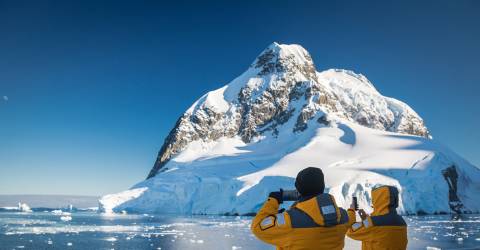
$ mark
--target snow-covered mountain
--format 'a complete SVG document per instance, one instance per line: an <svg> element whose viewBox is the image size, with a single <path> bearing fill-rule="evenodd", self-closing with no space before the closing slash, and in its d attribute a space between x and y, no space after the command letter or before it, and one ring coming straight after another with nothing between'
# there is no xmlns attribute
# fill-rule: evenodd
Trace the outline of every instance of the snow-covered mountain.
<svg viewBox="0 0 480 250"><path fill-rule="evenodd" d="M480 170L432 139L421 117L405 103L380 94L366 77L351 71L334 69L318 72L308 52L299 45L281 45L274 43L261 53L244 73L222 88L207 93L194 103L180 118L168 136L147 179L127 191L102 197L99 204L104 212L119 211L173 213L220 214L246 214L257 210L269 192L283 188L293 188L294 178L299 171L308 166L320 167L324 171L329 192L345 207L349 204L351 195L355 193L359 198L359 203L367 208L370 200L369 191L376 184L388 184L397 186L401 191L401 211L405 213L424 213L449 212L451 207L458 211L480 211Z"/></svg>

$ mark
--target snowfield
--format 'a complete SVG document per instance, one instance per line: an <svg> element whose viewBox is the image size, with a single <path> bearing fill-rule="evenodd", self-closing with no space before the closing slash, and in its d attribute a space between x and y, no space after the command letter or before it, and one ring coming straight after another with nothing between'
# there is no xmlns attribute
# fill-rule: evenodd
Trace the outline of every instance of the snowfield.
<svg viewBox="0 0 480 250"><path fill-rule="evenodd" d="M160 151L158 159L147 180L137 184L129 190L101 197L98 211L109 213L116 212L194 214L248 214L256 212L264 202L269 192L281 189L293 189L295 177L300 170L309 166L319 167L323 170L328 191L335 196L338 204L347 208L353 194L357 195L360 206L370 210L370 189L377 184L385 184L397 186L401 193L399 212L404 214L427 213L450 213L449 185L441 172L453 166L458 176L456 194L461 203L463 212L480 212L480 170L446 147L433 140L419 115L405 103L392 98L382 96L365 76L346 70L334 69L316 73L310 55L299 45L281 45L274 43L257 58L247 71L222 88L209 92L193 104L179 120Z"/></svg>
<svg viewBox="0 0 480 250"><path fill-rule="evenodd" d="M475 212L480 211L480 170L457 155L447 148L429 139L376 130L349 123L341 123L334 126L316 128L284 140L268 138L246 145L240 145L238 138L224 139L216 145L209 145L202 150L194 144L177 157L184 159L182 154L189 155L188 161L179 161L175 158L168 163L174 170L162 173L153 178L144 181L134 186L130 191L141 190L142 194L136 197L127 192L106 196L101 199L100 203L104 212L119 212L123 210L139 213L245 214L257 211L271 191L294 188L294 178L299 171L308 166L320 167L324 172L327 188L341 206L346 207L350 204L352 194L356 194L361 207L370 208L370 190L376 184L385 184L397 186L401 192L399 212L415 214L420 211L430 213L450 212L448 200L448 186L440 171L454 164L459 172L458 191L460 199L466 207Z"/></svg>

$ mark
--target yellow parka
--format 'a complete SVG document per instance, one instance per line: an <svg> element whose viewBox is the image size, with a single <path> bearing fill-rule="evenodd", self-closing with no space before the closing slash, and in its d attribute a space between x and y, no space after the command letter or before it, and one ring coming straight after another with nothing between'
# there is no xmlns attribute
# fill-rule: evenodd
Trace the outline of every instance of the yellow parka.
<svg viewBox="0 0 480 250"><path fill-rule="evenodd" d="M355 216L350 222L347 212L343 209L337 206L333 197L328 194L321 194L307 200L300 201L294 205L288 210L282 213L278 213L279 205L278 201L273 198L269 198L252 221L251 230L256 237L265 242L274 245L280 250L290 250L325 249L332 250L339 249L343 249L345 234L350 225L355 221Z"/></svg>
<svg viewBox="0 0 480 250"><path fill-rule="evenodd" d="M391 250L406 250L408 241L407 236L407 227L405 222L401 216L397 214L396 209L398 206L398 190L392 186L382 186L372 190L372 201L374 210L373 213L361 222L355 223L350 227L347 233L347 236L355 240L362 241L362 250L382 250L386 249ZM348 213L350 217L354 217L356 211L349 209Z"/></svg>

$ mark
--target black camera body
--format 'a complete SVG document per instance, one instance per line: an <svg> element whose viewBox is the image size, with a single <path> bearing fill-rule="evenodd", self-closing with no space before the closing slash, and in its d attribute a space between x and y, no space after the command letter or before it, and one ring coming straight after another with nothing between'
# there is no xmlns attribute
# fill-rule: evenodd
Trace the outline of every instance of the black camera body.
<svg viewBox="0 0 480 250"><path fill-rule="evenodd" d="M295 201L299 200L300 196L300 193L296 190L286 190L280 189L280 191L282 195L282 200L285 201Z"/></svg>

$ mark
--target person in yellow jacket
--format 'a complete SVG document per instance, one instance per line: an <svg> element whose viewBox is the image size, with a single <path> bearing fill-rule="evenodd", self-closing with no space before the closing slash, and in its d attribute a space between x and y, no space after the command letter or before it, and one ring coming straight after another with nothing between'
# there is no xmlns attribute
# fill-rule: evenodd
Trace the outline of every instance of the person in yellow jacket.
<svg viewBox="0 0 480 250"><path fill-rule="evenodd" d="M259 239L269 244L275 245L278 250L296 250L319 249L326 249L330 250L343 249L344 245L345 234L351 224L355 221L355 217L349 221L348 213L343 209L338 207L333 196L324 193L324 177L322 171L318 168L309 167L299 172L296 178L295 186L301 197L290 209L282 213L278 213L279 205L283 202L282 197L282 191L270 193L269 197L252 221L251 229L254 235Z"/></svg>
<svg viewBox="0 0 480 250"><path fill-rule="evenodd" d="M382 186L372 189L371 194L374 212L369 216L367 215L364 210L360 209L359 214L362 220L363 221L352 224L347 233L347 236L355 240L362 241L362 250L382 250L386 249L391 250L406 250L408 241L407 236L407 225L401 216L397 214L396 208L398 207L398 188L391 186ZM348 211L349 217L355 218L355 211L352 205Z"/></svg>

